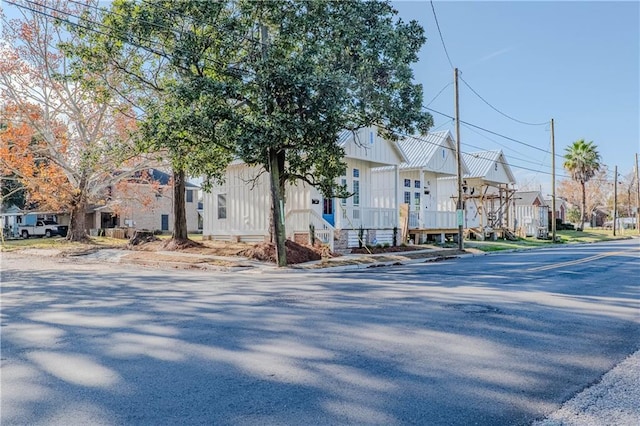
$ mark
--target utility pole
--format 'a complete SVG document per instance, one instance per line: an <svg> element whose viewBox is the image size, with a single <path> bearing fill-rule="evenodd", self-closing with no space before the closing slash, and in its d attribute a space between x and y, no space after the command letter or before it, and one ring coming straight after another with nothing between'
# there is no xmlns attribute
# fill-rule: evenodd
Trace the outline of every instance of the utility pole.
<svg viewBox="0 0 640 426"><path fill-rule="evenodd" d="M456 146L457 174L457 182L458 196L456 210L457 208L458 234L458 248L460 251L464 250L463 235L464 209L464 203L462 199L462 164L461 149L460 134L459 111L458 73L458 68L454 68L454 73L455 113Z"/></svg>
<svg viewBox="0 0 640 426"><path fill-rule="evenodd" d="M635 223L637 233L640 235L640 179L638 167L638 152L635 155L635 168L636 190L636 225Z"/></svg>
<svg viewBox="0 0 640 426"><path fill-rule="evenodd" d="M555 180L556 182L555 173L556 168L555 165L555 151L554 128L554 120L552 117L551 122L551 146L552 168L552 225L552 242L556 244L556 203Z"/></svg>
<svg viewBox="0 0 640 426"><path fill-rule="evenodd" d="M617 164L614 169L614 203L613 214L613 236L616 236L617 216L617 185L618 181Z"/></svg>

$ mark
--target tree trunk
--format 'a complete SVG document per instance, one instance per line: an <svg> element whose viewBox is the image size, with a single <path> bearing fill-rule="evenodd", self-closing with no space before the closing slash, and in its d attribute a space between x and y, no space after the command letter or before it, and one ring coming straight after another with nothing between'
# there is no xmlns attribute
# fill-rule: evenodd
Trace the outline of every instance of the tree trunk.
<svg viewBox="0 0 640 426"><path fill-rule="evenodd" d="M275 247L277 263L278 266L286 266L286 236L284 218L284 200L282 194L280 177L282 169L278 157L278 153L273 150L269 150L269 171L272 200L273 226L273 233L275 237Z"/></svg>
<svg viewBox="0 0 640 426"><path fill-rule="evenodd" d="M584 226L586 209L586 187L585 182L581 182L582 197L581 216L581 220L580 227L583 231Z"/></svg>
<svg viewBox="0 0 640 426"><path fill-rule="evenodd" d="M174 227L172 235L172 239L177 242L188 240L188 233L186 216L185 197L185 190L186 186L185 173L184 169L178 170L174 169L173 196Z"/></svg>
<svg viewBox="0 0 640 426"><path fill-rule="evenodd" d="M86 241L88 238L86 231L86 210L87 204L86 195L84 189L84 185L80 185L79 191L78 195L75 196L71 206L70 219L69 227L66 238L69 241Z"/></svg>

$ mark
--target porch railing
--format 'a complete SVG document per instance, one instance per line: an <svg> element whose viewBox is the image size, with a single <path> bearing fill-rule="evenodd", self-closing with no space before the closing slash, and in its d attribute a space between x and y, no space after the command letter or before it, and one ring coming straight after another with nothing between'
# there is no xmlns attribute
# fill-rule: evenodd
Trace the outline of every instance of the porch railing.
<svg viewBox="0 0 640 426"><path fill-rule="evenodd" d="M342 228L349 228L356 229L362 227L366 229L389 229L398 226L398 214L396 209L392 208L373 208L340 206L336 215L340 215L339 220Z"/></svg>
<svg viewBox="0 0 640 426"><path fill-rule="evenodd" d="M312 210L290 210L285 216L286 228L289 236L293 236L294 233L310 233L310 226L313 225L315 238L323 243L328 245L330 250L334 251L334 234L335 228L326 221L316 212Z"/></svg>
<svg viewBox="0 0 640 426"><path fill-rule="evenodd" d="M409 229L452 229L457 228L457 216L456 212L440 211L425 211L420 215L421 212L409 212Z"/></svg>

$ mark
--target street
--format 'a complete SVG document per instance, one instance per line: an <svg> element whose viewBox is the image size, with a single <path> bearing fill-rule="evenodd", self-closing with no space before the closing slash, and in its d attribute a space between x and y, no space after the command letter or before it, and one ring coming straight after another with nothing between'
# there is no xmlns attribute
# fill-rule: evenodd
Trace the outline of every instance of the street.
<svg viewBox="0 0 640 426"><path fill-rule="evenodd" d="M637 239L517 252L463 257L444 261L347 271L252 273L152 269L129 265L80 263L71 259L44 258L2 253L1 425L258 425L336 424L523 425L543 417L640 348L639 244Z"/></svg>

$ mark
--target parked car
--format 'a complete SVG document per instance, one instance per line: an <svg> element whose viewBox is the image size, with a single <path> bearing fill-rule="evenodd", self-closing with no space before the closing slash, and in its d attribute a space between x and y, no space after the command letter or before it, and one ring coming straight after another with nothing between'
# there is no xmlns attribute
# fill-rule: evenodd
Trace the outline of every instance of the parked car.
<svg viewBox="0 0 640 426"><path fill-rule="evenodd" d="M58 225L55 221L49 220L38 220L35 225L19 225L19 233L22 237L26 239L32 236L50 237L58 235L61 236L66 236L68 230L68 226Z"/></svg>

